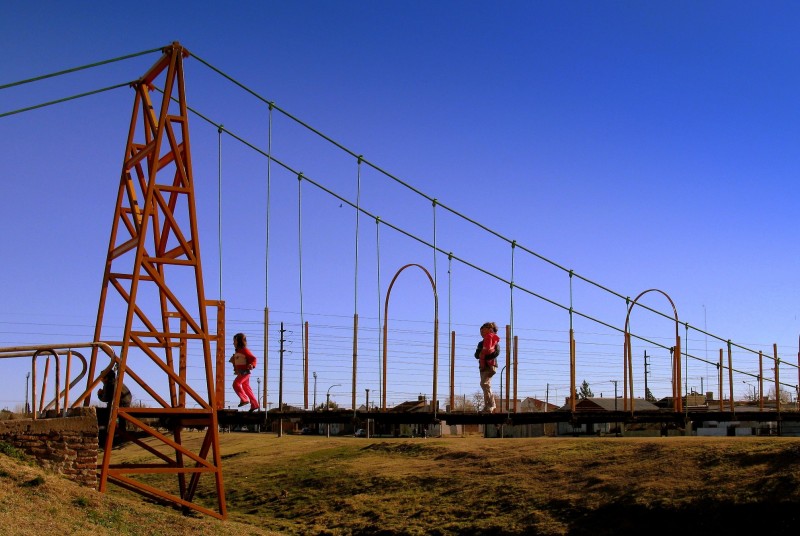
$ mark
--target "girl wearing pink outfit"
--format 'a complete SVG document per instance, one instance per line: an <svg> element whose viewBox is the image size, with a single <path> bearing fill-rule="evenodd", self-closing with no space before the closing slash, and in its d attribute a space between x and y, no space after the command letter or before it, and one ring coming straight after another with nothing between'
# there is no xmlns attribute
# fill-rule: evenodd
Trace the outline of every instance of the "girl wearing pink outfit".
<svg viewBox="0 0 800 536"><path fill-rule="evenodd" d="M475 358L479 360L480 379L480 383L484 396L484 411L492 413L496 410L495 400L491 386L491 378L495 375L498 366L497 359L500 353L499 343L500 339L497 333L498 329L494 322L487 322L481 326L480 331L482 339L478 344L475 354Z"/></svg>
<svg viewBox="0 0 800 536"><path fill-rule="evenodd" d="M234 373L236 377L233 383L233 389L240 400L239 407L250 404L250 412L255 411L259 409L258 401L252 390L249 382L251 371L255 368L257 361L255 356L247 347L246 336L242 333L237 333L233 339L235 351L229 361L234 367Z"/></svg>

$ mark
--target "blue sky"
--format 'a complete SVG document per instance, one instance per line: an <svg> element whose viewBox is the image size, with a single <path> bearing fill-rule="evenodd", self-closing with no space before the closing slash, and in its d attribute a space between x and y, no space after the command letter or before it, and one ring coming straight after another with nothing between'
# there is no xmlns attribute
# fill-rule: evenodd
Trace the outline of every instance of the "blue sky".
<svg viewBox="0 0 800 536"><path fill-rule="evenodd" d="M799 263L796 251L800 112L797 106L800 8L789 2L197 2L149 3L139 11L119 2L3 2L0 6L0 45L4 53L1 85L177 42L299 119L432 198L546 258L626 297L653 287L664 291L674 300L681 321L714 334L689 336L688 387L718 393L713 365L724 340L769 353L778 344L783 382L797 384ZM448 393L448 331L457 331L456 393L469 396L479 388L472 352L481 322L512 323L520 341L520 394L561 402L568 391L567 312L455 262L448 273L448 258L364 217L359 219L358 295L355 291L355 211L310 186L302 190L302 242L298 241L297 177L273 169L269 290L265 278L266 159L225 136L220 167L217 128L192 117L192 139L207 295L227 300L227 332L246 331L257 355L263 354L262 312L269 294L271 320L289 325L286 401L302 406L299 315L310 323L311 370L319 374L318 403L332 384L332 399L349 406L352 316L356 308L361 320L358 404L365 388L378 390L378 316L387 284L402 265L419 262L435 275L439 294L440 340L439 400ZM0 347L91 338L133 95L126 88L0 119L0 229ZM510 279L512 252L508 243L465 223L364 165L361 177L362 208L401 228L491 272ZM389 403L431 394L432 297L421 274L404 274L393 291L390 318L404 329L390 340ZM267 147L268 117L266 106L189 57L186 78L189 105L258 146ZM276 157L351 201L356 199L357 162L284 117L274 117L272 145ZM136 79L158 58L153 54L0 92L0 113ZM578 376L607 397L621 376L622 335L585 318L573 318L578 348ZM569 274L515 250L514 283L569 307ZM626 304L589 284L573 279L573 308L619 329L624 325ZM644 351L651 355L649 384L658 397L670 395L668 355L662 347L641 343L634 349L636 392L642 391ZM22 404L28 363L3 362L3 408ZM668 347L674 325L639 314L632 319L633 330ZM734 351L735 397L751 389L758 356ZM277 397L277 339L270 339L269 402ZM647 305L667 312L669 303L650 293Z"/></svg>

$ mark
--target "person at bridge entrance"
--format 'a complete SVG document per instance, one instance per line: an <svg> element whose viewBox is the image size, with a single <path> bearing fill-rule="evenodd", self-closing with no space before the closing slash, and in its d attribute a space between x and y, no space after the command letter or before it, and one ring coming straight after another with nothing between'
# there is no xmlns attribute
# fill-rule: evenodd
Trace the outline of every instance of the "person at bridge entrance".
<svg viewBox="0 0 800 536"><path fill-rule="evenodd" d="M111 408L114 398L117 385L117 380L115 371L111 367L102 378L103 386L98 390L97 395L100 401L107 403L108 413L110 418L111 412ZM120 381L121 390L119 402L119 407L130 407L132 402L132 394L126 385ZM116 434L125 434L127 427L125 419L119 415Z"/></svg>
<svg viewBox="0 0 800 536"><path fill-rule="evenodd" d="M253 392L249 382L251 372L256 367L257 359L247 346L246 336L242 333L238 333L234 336L233 341L235 352L228 362L233 363L235 377L233 384L233 389L240 400L239 407L250 404L250 412L255 411L259 409L259 404L257 399Z"/></svg>
<svg viewBox="0 0 800 536"><path fill-rule="evenodd" d="M100 400L107 403L107 406L110 408L113 401L117 383L115 370L111 369L103 376L103 387L98 390L97 395ZM132 396L130 390L123 384L121 384L121 391L119 405L121 407L130 407L132 400Z"/></svg>
<svg viewBox="0 0 800 536"><path fill-rule="evenodd" d="M479 360L480 383L484 396L484 411L492 413L495 411L496 407L495 399L492 391L491 382L492 377L496 374L498 364L497 360L500 353L499 337L497 334L498 329L494 322L487 322L481 326L480 331L482 339L478 344L475 354L475 358Z"/></svg>

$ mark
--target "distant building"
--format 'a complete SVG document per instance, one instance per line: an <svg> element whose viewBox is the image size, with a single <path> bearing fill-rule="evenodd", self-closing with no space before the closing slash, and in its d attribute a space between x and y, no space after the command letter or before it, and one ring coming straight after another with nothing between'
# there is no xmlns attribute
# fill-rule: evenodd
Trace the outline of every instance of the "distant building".
<svg viewBox="0 0 800 536"><path fill-rule="evenodd" d="M623 423L609 422L575 424L568 422L558 422L557 435L595 435L614 434L637 435L657 435L661 434L662 425L654 425L631 427L625 428ZM576 401L576 411L583 412L613 412L630 411L630 407L626 408L624 398L590 397ZM633 403L633 411L659 411L659 407L643 398L634 398ZM562 411L571 411L570 404L558 408ZM638 432L633 434L630 432Z"/></svg>
<svg viewBox="0 0 800 536"><path fill-rule="evenodd" d="M535 437L556 436L556 423L539 423L537 424L499 425L484 425L484 437ZM557 406L535 398L528 397L521 401L517 400L516 405L521 413L552 411L558 410ZM498 412L506 412L505 401L498 401ZM512 413L516 402L510 399L509 404Z"/></svg>
<svg viewBox="0 0 800 536"><path fill-rule="evenodd" d="M554 411L558 409L558 406L532 397L527 397L521 402L520 407L520 411L525 412L550 411Z"/></svg>

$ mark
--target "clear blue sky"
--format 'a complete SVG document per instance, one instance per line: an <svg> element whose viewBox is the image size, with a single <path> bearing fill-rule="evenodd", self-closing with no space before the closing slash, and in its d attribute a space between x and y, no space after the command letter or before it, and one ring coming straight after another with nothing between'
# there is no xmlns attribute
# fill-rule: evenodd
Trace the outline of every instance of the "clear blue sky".
<svg viewBox="0 0 800 536"><path fill-rule="evenodd" d="M447 206L560 265L627 297L655 287L670 295L683 322L769 355L778 343L783 382L797 384L798 304L797 202L800 197L800 108L796 105L800 81L800 6L791 2L197 2L149 3L144 10L118 2L3 2L0 6L1 85L176 42L357 154ZM0 119L0 252L0 347L91 338L133 96L127 88ZM357 307L354 292L355 211L308 185L302 195L302 313L311 326L311 370L319 373L318 404L332 384L332 400L350 406L351 318L356 307L361 319L359 404L365 388L378 389L378 314L388 281L403 264L420 263L437 276L441 327L439 400L448 394L448 331L457 331L456 392L470 397L479 387L473 352L481 322L512 323L520 341L520 394L562 402L568 391L566 336L570 321L565 311L517 290L512 301L508 286L454 261L448 278L448 259L387 228L360 218ZM222 138L222 236L219 240L217 129L192 117L192 139L207 295L227 300L228 332L246 331L258 356L264 352L260 321L265 302L266 160L228 137ZM364 209L426 240L453 254L507 279L511 277L511 246L447 213L428 202L364 166L360 199ZM300 405L300 311L297 179L273 169L269 297L272 321L290 326L286 402ZM432 298L420 274L400 279L390 314L405 331L390 342L390 404L431 392ZM268 130L266 106L191 58L186 61L188 104L260 147L266 147ZM355 203L357 170L356 160L278 116L273 124L273 155ZM136 79L158 58L155 54L0 92L0 113ZM595 394L609 396L622 376L622 335L593 321L575 317L579 383L586 378ZM568 307L571 292L567 273L515 250L514 283ZM622 329L626 304L576 279L572 289L574 309ZM668 352L643 343L635 348L636 392L641 395L644 351L652 356L650 384L657 397L670 395ZM0 408L22 405L28 363L6 362L2 366ZM691 359L686 385L718 394L714 366ZM669 347L673 325L636 316L633 330ZM721 342L689 332L689 353L716 362ZM277 339L270 341L269 402L277 401ZM734 368L757 374L757 356L736 350ZM736 397L750 388L747 374L735 377ZM668 312L666 300L650 294L646 305Z"/></svg>

